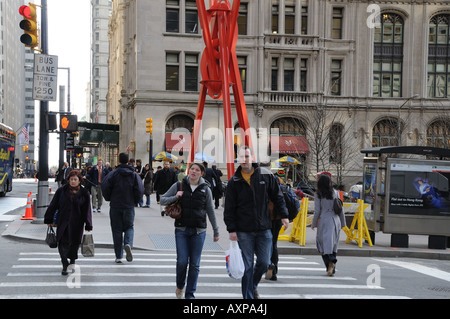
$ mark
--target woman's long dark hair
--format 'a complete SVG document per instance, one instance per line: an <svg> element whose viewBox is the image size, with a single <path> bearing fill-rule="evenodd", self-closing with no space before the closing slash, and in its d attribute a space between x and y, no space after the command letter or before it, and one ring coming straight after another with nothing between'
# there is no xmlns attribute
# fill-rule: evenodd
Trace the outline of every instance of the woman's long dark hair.
<svg viewBox="0 0 450 319"><path fill-rule="evenodd" d="M334 193L334 192L331 179L328 175L324 174L322 174L319 178L317 185L317 191L316 191L319 197L320 198L333 199Z"/></svg>

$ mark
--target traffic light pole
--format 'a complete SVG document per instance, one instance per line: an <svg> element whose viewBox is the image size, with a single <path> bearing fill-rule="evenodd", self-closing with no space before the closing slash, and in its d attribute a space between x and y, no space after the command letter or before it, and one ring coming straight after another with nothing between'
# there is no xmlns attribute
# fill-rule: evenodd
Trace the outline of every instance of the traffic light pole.
<svg viewBox="0 0 450 319"><path fill-rule="evenodd" d="M48 157L49 135L47 127L48 101L40 100L40 118L39 141L39 155L38 186L37 203L35 215L36 219L34 220L39 223L43 223L43 219L49 203L49 191L48 174L49 170L48 161ZM42 54L48 54L48 33L47 10L47 0L41 0L41 46Z"/></svg>

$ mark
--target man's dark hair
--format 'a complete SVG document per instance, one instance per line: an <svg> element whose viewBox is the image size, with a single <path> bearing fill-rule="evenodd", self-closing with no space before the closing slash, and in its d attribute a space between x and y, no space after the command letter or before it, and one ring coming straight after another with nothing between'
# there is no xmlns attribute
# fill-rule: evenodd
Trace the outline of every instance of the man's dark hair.
<svg viewBox="0 0 450 319"><path fill-rule="evenodd" d="M128 162L129 157L127 153L120 153L119 156L119 162L122 164L127 164Z"/></svg>

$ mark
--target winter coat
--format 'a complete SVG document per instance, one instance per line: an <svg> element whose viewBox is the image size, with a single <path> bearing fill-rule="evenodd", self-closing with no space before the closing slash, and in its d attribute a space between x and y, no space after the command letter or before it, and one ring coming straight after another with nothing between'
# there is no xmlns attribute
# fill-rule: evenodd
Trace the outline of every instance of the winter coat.
<svg viewBox="0 0 450 319"><path fill-rule="evenodd" d="M170 169L166 169L164 168L156 172L156 175L154 184L154 188L157 192L158 194L162 194L166 193L169 188L175 183L178 181L177 176L173 170L169 168Z"/></svg>
<svg viewBox="0 0 450 319"><path fill-rule="evenodd" d="M153 181L152 183L153 176L153 172L150 170L145 170L145 168L144 168L141 173L140 176L142 178L144 186L144 195L150 196L153 192Z"/></svg>
<svg viewBox="0 0 450 319"><path fill-rule="evenodd" d="M85 188L81 187L77 193L73 194L72 195L68 183L58 189L55 193L51 202L46 211L44 218L44 224L53 224L53 221L56 210L58 210L57 221L56 219L57 229L56 233L57 241L72 244L80 244L84 233L84 229L88 231L92 230L92 219L90 195L88 191Z"/></svg>
<svg viewBox="0 0 450 319"><path fill-rule="evenodd" d="M251 187L242 176L241 172L242 168L240 166L236 172L230 179L227 185L226 191L225 202L224 219L228 232L251 232L267 230L272 228L272 223L270 215L269 202L270 199L279 210L281 218L288 218L288 213L283 195L278 184L273 177L272 173L264 168L256 167L250 179Z"/></svg>
<svg viewBox="0 0 450 319"><path fill-rule="evenodd" d="M331 254L337 252L340 233L340 229L346 225L345 221L345 217L343 212L338 215L335 213L333 207L334 199L319 198L317 192L314 197L314 215L312 223L312 227L317 227L316 245L320 254ZM334 194L334 198L340 195L335 190Z"/></svg>
<svg viewBox="0 0 450 319"><path fill-rule="evenodd" d="M141 200L144 190L142 181L139 175L135 172L133 167L127 164L122 164L115 168L111 173L107 174L101 185L103 197L108 201L110 201L110 207L117 208L134 208Z"/></svg>
<svg viewBox="0 0 450 319"><path fill-rule="evenodd" d="M189 181L189 176L187 176L179 183L182 183L183 197L181 198L182 210L182 217L175 221L175 227L196 227L199 233L206 229L206 214L213 228L214 237L220 237L215 215L211 191L205 179L201 177L197 187L193 193ZM178 182L171 186L169 190L160 198L161 202L161 205L169 205L177 200L176 195L179 189Z"/></svg>

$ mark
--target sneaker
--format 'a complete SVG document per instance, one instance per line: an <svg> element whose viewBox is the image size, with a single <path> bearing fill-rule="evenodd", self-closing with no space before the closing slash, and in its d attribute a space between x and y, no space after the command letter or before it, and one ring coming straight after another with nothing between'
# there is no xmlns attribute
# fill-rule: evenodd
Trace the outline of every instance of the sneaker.
<svg viewBox="0 0 450 319"><path fill-rule="evenodd" d="M97 212L96 208L94 208L93 207L92 212L96 213L94 212Z"/></svg>
<svg viewBox="0 0 450 319"><path fill-rule="evenodd" d="M119 263L118 264L122 263L122 259L118 258L116 258L115 261L115 263Z"/></svg>
<svg viewBox="0 0 450 319"><path fill-rule="evenodd" d="M101 213L101 209L100 208L96 211L99 213Z"/></svg>
<svg viewBox="0 0 450 319"><path fill-rule="evenodd" d="M176 288L176 298L178 299L182 299L183 297L184 290L182 289L180 289Z"/></svg>
<svg viewBox="0 0 450 319"><path fill-rule="evenodd" d="M126 253L126 260L129 262L131 262L133 259L131 248L132 247L128 244L126 245L125 245L124 249Z"/></svg>

